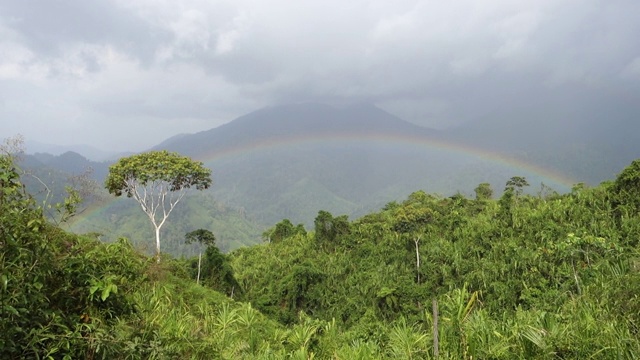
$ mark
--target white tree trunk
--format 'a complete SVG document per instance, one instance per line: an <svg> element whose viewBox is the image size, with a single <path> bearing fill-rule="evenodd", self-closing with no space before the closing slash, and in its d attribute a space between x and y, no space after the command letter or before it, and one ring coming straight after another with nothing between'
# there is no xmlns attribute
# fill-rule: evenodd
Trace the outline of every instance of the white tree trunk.
<svg viewBox="0 0 640 360"><path fill-rule="evenodd" d="M198 285L199 283L201 272L201 257L202 253L200 251L199 256L198 265L197 282Z"/></svg>
<svg viewBox="0 0 640 360"><path fill-rule="evenodd" d="M157 263L160 263L160 228L162 224L159 226L155 226L154 224L155 229L156 245L156 257Z"/></svg>
<svg viewBox="0 0 640 360"><path fill-rule="evenodd" d="M156 259L159 264L160 260L160 230L175 207L185 195L187 189L182 189L178 191L170 191L170 185L163 182L155 182L146 186L139 185L134 178L127 181L129 187L133 189L132 196L139 204L144 212L146 213L154 227L156 240Z"/></svg>
<svg viewBox="0 0 640 360"><path fill-rule="evenodd" d="M420 237L418 237L414 239L414 240L416 252L416 263L417 279L417 283L420 284L420 269L419 271L420 266L420 262L419 245Z"/></svg>
<svg viewBox="0 0 640 360"><path fill-rule="evenodd" d="M439 316L438 312L438 308L437 299L433 298L432 304L433 324L433 354L435 359L438 359L439 355L439 341L438 316Z"/></svg>

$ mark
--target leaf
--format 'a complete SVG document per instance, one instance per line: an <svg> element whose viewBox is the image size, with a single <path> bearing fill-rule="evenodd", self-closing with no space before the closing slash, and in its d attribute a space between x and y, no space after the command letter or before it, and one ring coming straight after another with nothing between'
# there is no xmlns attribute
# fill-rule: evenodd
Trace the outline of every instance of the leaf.
<svg viewBox="0 0 640 360"><path fill-rule="evenodd" d="M89 291L90 293L90 295L92 295L101 287L98 285L93 285L95 286L91 286Z"/></svg>
<svg viewBox="0 0 640 360"><path fill-rule="evenodd" d="M111 291L111 287L110 286L103 288L101 295L101 300L104 301L109 297Z"/></svg>
<svg viewBox="0 0 640 360"><path fill-rule="evenodd" d="M3 309L3 311L5 311L17 316L19 316L20 315L18 311L12 306L10 305L6 305Z"/></svg>
<svg viewBox="0 0 640 360"><path fill-rule="evenodd" d="M113 284L109 284L108 286L103 289L101 296L101 300L104 301L109 297L111 293L117 294L117 285Z"/></svg>

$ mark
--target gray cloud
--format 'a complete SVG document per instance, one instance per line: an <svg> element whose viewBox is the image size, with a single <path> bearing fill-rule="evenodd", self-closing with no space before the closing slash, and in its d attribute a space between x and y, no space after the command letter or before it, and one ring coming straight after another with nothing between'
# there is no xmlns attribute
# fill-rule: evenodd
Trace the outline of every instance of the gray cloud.
<svg viewBox="0 0 640 360"><path fill-rule="evenodd" d="M39 142L77 143L82 142L113 149L142 149L176 133L207 129L268 104L304 101L371 101L413 122L432 126L448 126L485 117L511 106L516 113L532 102L578 110L586 101L610 107L615 96L629 99L622 104L640 103L640 44L636 38L640 31L640 3L634 0L603 1L543 0L518 1L494 0L481 2L466 0L444 2L371 0L307 2L239 0L200 0L182 1L166 0L34 1L10 0L0 3L0 137L19 132Z"/></svg>

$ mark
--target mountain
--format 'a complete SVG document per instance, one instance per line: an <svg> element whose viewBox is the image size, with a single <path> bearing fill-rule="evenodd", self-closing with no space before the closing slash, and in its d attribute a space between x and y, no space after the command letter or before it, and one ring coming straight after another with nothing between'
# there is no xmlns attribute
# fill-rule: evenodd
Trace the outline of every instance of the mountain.
<svg viewBox="0 0 640 360"><path fill-rule="evenodd" d="M159 144L154 147L156 148L164 148L164 147L185 137L190 135L192 134L181 133L183 134L178 134L170 137Z"/></svg>
<svg viewBox="0 0 640 360"><path fill-rule="evenodd" d="M23 171L22 180L28 192L42 205L46 216L55 221L61 217L56 208L55 204L63 204L65 199L68 195L67 187L73 187L84 200L77 210L81 212L88 206L92 206L106 196L105 192L100 185L108 173L108 162L94 162L75 152L69 151L59 155L54 155L47 153L24 154L20 157L18 165Z"/></svg>
<svg viewBox="0 0 640 360"><path fill-rule="evenodd" d="M370 104L361 104L342 107L334 107L325 104L311 103L302 103L269 107L247 114L219 127L190 135L184 134L172 137L157 145L154 149L167 149L191 156L197 157L262 142L277 141L302 137L310 137L315 138L335 136L360 136L380 134L397 135L431 135L435 131L409 123Z"/></svg>
<svg viewBox="0 0 640 360"><path fill-rule="evenodd" d="M391 194L389 190L402 181L397 175L407 171L406 166L396 166L401 163L408 164L413 161L394 146L385 145L383 141L371 141L377 136L393 137L432 136L436 131L423 128L400 119L372 105L366 104L338 107L314 103L303 103L265 108L240 117L222 126L195 134L177 137L156 147L178 152L203 161L213 170L214 181L213 192L223 201L246 210L263 223L270 224L284 218L310 225L319 210L325 209L340 213L355 214L377 207L409 192L409 187L401 186L407 190Z"/></svg>
<svg viewBox="0 0 640 360"><path fill-rule="evenodd" d="M212 191L220 201L245 210L263 224L272 224L284 218L310 226L319 210L358 216L403 197L418 189L450 195L460 190L471 195L474 187L481 182L489 182L499 188L513 175L527 176L535 185L548 180L531 171L527 172L486 156L479 156L479 152L448 140L441 132L414 125L369 104L338 107L313 103L269 107L248 114L219 127L191 135L182 135L168 140L155 148L179 152L202 161L213 170L214 183Z"/></svg>

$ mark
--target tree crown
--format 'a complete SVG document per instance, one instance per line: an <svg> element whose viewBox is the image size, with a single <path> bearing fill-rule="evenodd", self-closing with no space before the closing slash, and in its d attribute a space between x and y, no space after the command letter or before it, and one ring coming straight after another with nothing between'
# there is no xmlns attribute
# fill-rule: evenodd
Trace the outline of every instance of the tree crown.
<svg viewBox="0 0 640 360"><path fill-rule="evenodd" d="M198 229L185 234L185 243L188 244L199 243L203 245L210 246L216 245L215 244L216 239L215 236L211 231L204 229Z"/></svg>
<svg viewBox="0 0 640 360"><path fill-rule="evenodd" d="M152 183L161 182L167 183L171 192L194 187L199 190L207 189L211 184L211 171L204 167L202 163L176 153L163 150L161 151L151 151L122 158L109 168L109 174L106 180L105 185L109 192L120 197L124 191L129 198L133 195L132 180L137 185L145 186Z"/></svg>

